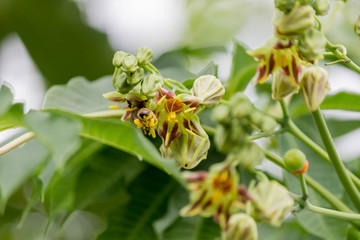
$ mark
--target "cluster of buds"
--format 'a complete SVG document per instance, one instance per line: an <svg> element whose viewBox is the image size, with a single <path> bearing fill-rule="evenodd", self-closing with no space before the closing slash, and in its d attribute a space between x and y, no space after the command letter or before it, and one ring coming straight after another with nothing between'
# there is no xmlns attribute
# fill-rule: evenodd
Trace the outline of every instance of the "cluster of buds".
<svg viewBox="0 0 360 240"><path fill-rule="evenodd" d="M258 132L265 133L273 131L277 125L276 121L272 117L267 115L254 107L250 100L242 93L240 92L233 95L227 104L222 104L216 107L213 112L213 118L217 123L214 140L217 148L220 152L228 153L244 167L251 168L261 163L264 157L263 153L259 147L254 143L248 141L248 137L254 132Z"/></svg>
<svg viewBox="0 0 360 240"><path fill-rule="evenodd" d="M326 39L320 31L314 27L314 15L325 15L329 8L329 0L318 0L314 1L304 0L292 0L290 1L276 0L275 3L277 10L274 20L275 36L266 42L264 46L258 49L247 52L252 56L259 61L257 71L253 82L261 84L272 75L272 98L275 100L280 100L292 94L298 93L300 89L305 101L306 105L310 111L315 111L324 99L329 89L327 74L325 70L319 67L309 67L317 64L318 60L322 59L325 51Z"/></svg>
<svg viewBox="0 0 360 240"><path fill-rule="evenodd" d="M228 240L247 239L256 240L258 236L255 220L261 220L273 226L279 226L284 218L290 211L290 209L293 205L293 201L286 188L275 181L269 181L265 179L249 189L239 183L240 177L236 169L237 162L228 157L225 161L211 166L209 171L185 172L183 174L188 183L188 188L190 191L190 203L186 206L180 212L182 216L193 216L198 214L204 217L213 217L215 221L219 223L222 231L222 240ZM242 211L247 210L247 213Z"/></svg>
<svg viewBox="0 0 360 240"><path fill-rule="evenodd" d="M104 94L105 98L117 103L126 102L125 113L121 120L128 120L132 122L146 134L150 135L155 138L157 132L164 142L160 148L160 150L165 158L174 157L180 166L189 169L195 167L199 162L207 157L207 153L210 146L209 138L201 126L200 121L196 113L199 107L210 107L218 103L225 92L224 88L219 79L214 76L207 75L199 77L195 80L192 88L186 93L177 95L172 91L164 88L164 79L151 63L153 54L150 49L143 47L137 51L136 57L130 54L120 51L115 53L113 61L115 68L113 80L115 91ZM145 75L144 70L150 71L148 75Z"/></svg>

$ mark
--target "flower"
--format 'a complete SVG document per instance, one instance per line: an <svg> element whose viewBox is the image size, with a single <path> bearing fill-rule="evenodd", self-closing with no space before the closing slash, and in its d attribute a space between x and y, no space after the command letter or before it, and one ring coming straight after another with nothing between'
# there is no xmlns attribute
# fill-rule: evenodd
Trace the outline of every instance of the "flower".
<svg viewBox="0 0 360 240"><path fill-rule="evenodd" d="M258 238L257 226L255 220L251 217L248 215L244 213L239 213L231 216L229 220L229 226L222 234L222 239L225 240L257 240Z"/></svg>
<svg viewBox="0 0 360 240"><path fill-rule="evenodd" d="M301 58L299 54L295 45L290 41L286 40L282 40L275 38L271 38L265 43L263 47L252 51L248 51L248 54L259 60L259 62L256 74L254 77L254 82L261 84L269 78L270 74L274 73L278 71L283 75L287 76L294 86L298 86L300 82L301 76L303 69L303 65L306 64Z"/></svg>
<svg viewBox="0 0 360 240"><path fill-rule="evenodd" d="M183 175L188 182L188 187L190 191L190 203L182 209L180 212L182 216L193 216L199 214L206 217L213 216L223 229L225 229L230 215L236 211L236 202L238 201L239 195L238 191L239 187L238 185L239 177L233 164L227 161L212 165L209 172L202 171L194 172L184 172Z"/></svg>
<svg viewBox="0 0 360 240"><path fill-rule="evenodd" d="M206 106L212 106L218 103L225 92L225 90L220 80L215 77L215 76L210 75L206 75L200 77L195 80L192 88L191 91L192 94L199 99L200 104Z"/></svg>
<svg viewBox="0 0 360 240"><path fill-rule="evenodd" d="M272 180L270 181L263 181L258 184L255 188L249 190L249 193L253 199L252 202L253 208L253 217L261 219L265 222L273 226L280 226L285 216L290 212L290 208L293 206L294 202L287 189L276 181Z"/></svg>

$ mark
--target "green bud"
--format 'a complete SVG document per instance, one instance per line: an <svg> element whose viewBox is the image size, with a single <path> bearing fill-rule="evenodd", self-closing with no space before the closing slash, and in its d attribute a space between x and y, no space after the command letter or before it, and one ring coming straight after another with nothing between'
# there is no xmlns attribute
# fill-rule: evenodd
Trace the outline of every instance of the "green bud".
<svg viewBox="0 0 360 240"><path fill-rule="evenodd" d="M210 147L210 140L206 134L206 137L198 135L183 134L178 138L174 139L171 143L169 147L165 147L164 144L161 146L160 150L162 153L163 157L167 158L174 157L179 165L180 166L186 169L191 169L195 167L204 159L206 159L208 151Z"/></svg>
<svg viewBox="0 0 360 240"><path fill-rule="evenodd" d="M109 92L105 94L103 94L103 98L104 97L111 101L116 102L125 102L127 100L125 95L122 94L116 91L111 91L113 92Z"/></svg>
<svg viewBox="0 0 360 240"><path fill-rule="evenodd" d="M276 16L274 20L274 24L277 36L278 35L281 37L286 37L297 36L303 34L305 30L311 29L314 24L314 12L311 6L297 6L290 12L285 14L279 11L276 11Z"/></svg>
<svg viewBox="0 0 360 240"><path fill-rule="evenodd" d="M236 158L240 164L242 166L246 168L252 168L260 164L264 158L264 153L262 149L255 143L253 142L249 142L236 154Z"/></svg>
<svg viewBox="0 0 360 240"><path fill-rule="evenodd" d="M291 11L295 5L296 0L275 0L275 7L280 10L284 12L286 12L286 13Z"/></svg>
<svg viewBox="0 0 360 240"><path fill-rule="evenodd" d="M276 100L280 100L289 95L293 93L297 93L299 90L299 84L297 83L293 80L291 80L291 78L280 71L275 71L277 72L273 73L272 80L272 99Z"/></svg>
<svg viewBox="0 0 360 240"><path fill-rule="evenodd" d="M221 124L229 124L231 119L230 118L230 107L226 105L217 105L213 111L212 116L214 120Z"/></svg>
<svg viewBox="0 0 360 240"><path fill-rule="evenodd" d="M138 68L134 73L130 74L131 75L127 78L127 82L129 85L133 85L133 86L137 84L141 81L142 78L144 73L144 69L140 68Z"/></svg>
<svg viewBox="0 0 360 240"><path fill-rule="evenodd" d="M249 117L250 122L254 124L256 126L260 128L261 128L262 123L264 118L264 114L259 111L255 109L254 110L250 115L250 119Z"/></svg>
<svg viewBox="0 0 360 240"><path fill-rule="evenodd" d="M315 111L320 105L325 98L330 88L328 81L328 75L325 69L315 66L307 69L304 74L301 84L301 92L304 99L305 104L310 111Z"/></svg>
<svg viewBox="0 0 360 240"><path fill-rule="evenodd" d="M272 117L268 116L264 116L261 126L261 130L264 132L270 132L274 130L277 125L277 123Z"/></svg>
<svg viewBox="0 0 360 240"><path fill-rule="evenodd" d="M218 150L219 151L225 153L229 152L233 148L238 146L243 143L248 135L242 123L234 119L231 122L230 126L225 126L220 124L216 126L216 129L214 139L215 144Z"/></svg>
<svg viewBox="0 0 360 240"><path fill-rule="evenodd" d="M153 52L150 48L146 47L141 47L143 48L138 49L136 55L136 57L138 61L140 66L143 66L148 64L152 62L153 56Z"/></svg>
<svg viewBox="0 0 360 240"><path fill-rule="evenodd" d="M324 35L319 31L315 29L313 29L306 31L299 39L299 43L298 48L302 56L306 58L309 62L314 62L312 61L323 59L323 52L325 52L325 46L327 41Z"/></svg>
<svg viewBox="0 0 360 240"><path fill-rule="evenodd" d="M117 73L113 79L113 84L115 89L119 92L123 94L125 94L129 92L133 87L127 83L127 78L128 78L127 74L123 72L124 73L118 74Z"/></svg>
<svg viewBox="0 0 360 240"><path fill-rule="evenodd" d="M199 98L201 106L202 105L210 107L218 103L225 92L225 90L220 80L215 77L215 76L210 75L206 75L200 77L195 80L192 89L190 90L193 95Z"/></svg>
<svg viewBox="0 0 360 240"><path fill-rule="evenodd" d="M330 7L329 0L315 0L313 4L313 7L316 13L316 15L326 15Z"/></svg>
<svg viewBox="0 0 360 240"><path fill-rule="evenodd" d="M157 90L156 84L160 82L159 76L155 74L151 74L151 75L146 76L142 82L141 86L141 90L143 94L147 96L148 98L152 98L155 97Z"/></svg>
<svg viewBox="0 0 360 240"><path fill-rule="evenodd" d="M247 96L240 92L238 92L232 96L230 101L231 103L232 109L232 113L233 117L240 119L244 117L247 117L252 112L254 108Z"/></svg>
<svg viewBox="0 0 360 240"><path fill-rule="evenodd" d="M127 73L133 73L139 68L138 63L138 62L135 56L131 55L130 55L123 57L122 65L123 71L125 71Z"/></svg>
<svg viewBox="0 0 360 240"><path fill-rule="evenodd" d="M265 222L273 226L280 226L284 218L289 212L294 203L292 198L289 193L287 189L276 181L273 180L269 181L263 181L258 184L255 188L249 190L249 194L253 197L253 211L252 215L257 219L261 219Z"/></svg>
<svg viewBox="0 0 360 240"><path fill-rule="evenodd" d="M306 157L305 155L301 150L297 149L291 149L286 152L284 156L284 163L287 169L292 172L300 171L304 166L306 161Z"/></svg>
<svg viewBox="0 0 360 240"><path fill-rule="evenodd" d="M258 238L257 226L255 220L251 217L248 215L244 213L239 213L231 215L231 216L228 223L228 227L222 234L222 239L225 240L257 240Z"/></svg>
<svg viewBox="0 0 360 240"><path fill-rule="evenodd" d="M354 29L355 33L360 36L360 14L355 22L354 27Z"/></svg>
<svg viewBox="0 0 360 240"><path fill-rule="evenodd" d="M114 55L113 60L113 65L118 68L120 68L122 64L123 59L127 56L130 55L125 52L121 51L117 51Z"/></svg>

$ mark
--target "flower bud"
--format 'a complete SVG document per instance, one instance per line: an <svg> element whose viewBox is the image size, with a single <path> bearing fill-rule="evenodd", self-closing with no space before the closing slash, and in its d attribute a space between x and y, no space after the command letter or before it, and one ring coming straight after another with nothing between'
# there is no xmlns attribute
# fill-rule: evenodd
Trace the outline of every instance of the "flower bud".
<svg viewBox="0 0 360 240"><path fill-rule="evenodd" d="M114 54L113 61L113 65L118 68L120 68L122 64L123 59L127 56L130 55L122 51L118 51Z"/></svg>
<svg viewBox="0 0 360 240"><path fill-rule="evenodd" d="M291 172L297 174L306 172L308 165L305 154L301 151L298 149L291 149L286 152L284 156L284 163L287 169Z"/></svg>
<svg viewBox="0 0 360 240"><path fill-rule="evenodd" d="M140 66L143 66L148 64L152 62L153 56L153 52L150 48L146 47L141 47L143 48L138 49L136 55L136 57L138 61Z"/></svg>
<svg viewBox="0 0 360 240"><path fill-rule="evenodd" d="M104 97L111 101L116 102L125 102L127 100L124 95L116 91L111 91L113 92L109 92L105 94L103 94L103 98Z"/></svg>
<svg viewBox="0 0 360 240"><path fill-rule="evenodd" d="M360 36L360 14L355 22L354 27L354 29L355 33Z"/></svg>
<svg viewBox="0 0 360 240"><path fill-rule="evenodd" d="M124 73L118 74L117 73L113 79L113 84L115 89L119 92L123 94L125 94L129 92L133 87L134 86L129 85L127 82L128 77L126 73L122 72Z"/></svg>
<svg viewBox="0 0 360 240"><path fill-rule="evenodd" d="M261 219L265 222L273 226L280 226L283 219L289 212L294 203L287 189L276 181L273 180L269 181L263 181L258 184L255 188L249 190L249 193L253 199L253 217Z"/></svg>
<svg viewBox="0 0 360 240"><path fill-rule="evenodd" d="M280 10L286 13L291 11L295 5L296 0L275 0L275 7Z"/></svg>
<svg viewBox="0 0 360 240"><path fill-rule="evenodd" d="M141 90L143 94L147 96L149 98L151 98L155 97L157 90L156 84L160 82L159 76L154 74L152 74L147 76L146 76L142 82L141 86Z"/></svg>
<svg viewBox="0 0 360 240"><path fill-rule="evenodd" d="M138 63L138 62L135 56L131 55L130 55L123 57L122 66L123 70L127 73L133 73L139 68Z"/></svg>
<svg viewBox="0 0 360 240"><path fill-rule="evenodd" d="M295 81L290 79L292 77L287 75L281 71L277 71L273 74L272 79L272 99L275 100L280 100L289 95L293 93L297 93L298 92L300 87L299 86Z"/></svg>
<svg viewBox="0 0 360 240"><path fill-rule="evenodd" d="M252 168L260 164L264 158L264 154L262 149L255 143L253 142L249 142L240 150L238 154L236 154L236 158L240 164L242 166L246 168Z"/></svg>
<svg viewBox="0 0 360 240"><path fill-rule="evenodd" d="M249 117L250 122L254 124L256 126L260 128L261 128L261 127L264 117L263 113L262 113L258 110L254 109L250 115L250 119Z"/></svg>
<svg viewBox="0 0 360 240"><path fill-rule="evenodd" d="M258 238L257 226L255 220L251 217L248 215L244 213L239 213L231 215L231 216L228 223L228 228L222 234L222 239L225 240L257 240Z"/></svg>
<svg viewBox="0 0 360 240"><path fill-rule="evenodd" d="M231 119L230 118L230 107L226 105L219 105L218 107L217 105L213 111L212 116L214 120L221 124L229 124Z"/></svg>
<svg viewBox="0 0 360 240"><path fill-rule="evenodd" d="M247 96L240 92L238 92L232 96L230 101L231 103L232 109L232 113L233 117L240 119L244 117L247 117L252 112L254 108Z"/></svg>
<svg viewBox="0 0 360 240"><path fill-rule="evenodd" d="M261 126L261 130L264 132L270 132L274 130L277 125L277 123L274 118L273 118L269 116L264 116Z"/></svg>
<svg viewBox="0 0 360 240"><path fill-rule="evenodd" d="M308 60L309 62L313 62L313 61L322 59L323 57L323 52L325 52L325 46L327 41L324 35L319 31L315 29L311 29L299 38L299 43L298 48L302 56Z"/></svg>
<svg viewBox="0 0 360 240"><path fill-rule="evenodd" d="M127 78L127 82L129 85L133 85L133 86L140 82L142 78L144 73L144 69L142 68L138 68L134 73L130 74L131 75Z"/></svg>
<svg viewBox="0 0 360 240"><path fill-rule="evenodd" d="M306 70L303 77L301 87L301 92L305 103L307 107L311 111L315 111L319 106L321 104L330 88L328 81L328 76L327 72L323 68L315 66L316 67L311 67Z"/></svg>
<svg viewBox="0 0 360 240"><path fill-rule="evenodd" d="M295 6L289 13L285 14L278 11L276 12L277 16L274 22L275 27L277 35L282 36L288 37L293 36L297 36L303 34L305 30L313 28L314 22L314 12L311 6Z"/></svg>
<svg viewBox="0 0 360 240"><path fill-rule="evenodd" d="M201 135L182 134L179 138L175 138L171 143L169 147L161 146L160 150L165 158L174 157L180 166L186 169L191 169L197 166L201 161L207 157L207 153L210 147L210 141L208 137L200 136Z"/></svg>
<svg viewBox="0 0 360 240"><path fill-rule="evenodd" d="M212 106L218 103L225 92L225 90L220 80L215 77L215 76L210 75L206 75L200 77L195 80L192 88L191 91L192 94L200 99L200 104L203 105L208 106Z"/></svg>
<svg viewBox="0 0 360 240"><path fill-rule="evenodd" d="M313 7L316 13L316 15L326 15L330 7L329 0L315 0L313 4Z"/></svg>

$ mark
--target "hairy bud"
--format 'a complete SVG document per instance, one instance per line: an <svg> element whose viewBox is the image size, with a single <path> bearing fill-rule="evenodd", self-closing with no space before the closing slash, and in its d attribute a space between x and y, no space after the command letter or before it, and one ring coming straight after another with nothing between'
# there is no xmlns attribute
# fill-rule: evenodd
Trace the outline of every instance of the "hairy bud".
<svg viewBox="0 0 360 240"><path fill-rule="evenodd" d="M301 92L305 103L307 107L310 111L315 111L319 106L325 98L330 88L328 81L328 76L327 72L323 68L315 66L316 67L311 67L306 70L303 77L301 87Z"/></svg>
<svg viewBox="0 0 360 240"><path fill-rule="evenodd" d="M118 68L120 68L122 64L123 59L127 56L130 55L122 51L118 51L114 54L113 61L113 65Z"/></svg>
<svg viewBox="0 0 360 240"><path fill-rule="evenodd" d="M215 77L215 76L210 75L206 75L200 77L196 79L191 90L191 93L195 96L199 98L200 102L201 105L210 106L212 106L218 103L225 92L225 90L220 80Z"/></svg>
<svg viewBox="0 0 360 240"><path fill-rule="evenodd" d="M151 98L155 97L157 90L156 84L160 82L159 76L154 74L153 74L146 76L142 82L141 86L141 90L143 94L150 98Z"/></svg>
<svg viewBox="0 0 360 240"><path fill-rule="evenodd" d="M231 216L228 223L228 228L222 234L222 239L227 240L239 240L237 239L246 240L257 240L258 238L257 226L255 220L251 217L248 215L244 213L238 213L231 215Z"/></svg>
<svg viewBox="0 0 360 240"><path fill-rule="evenodd" d="M127 80L127 83L130 85L134 85L138 84L141 80L143 76L144 72L144 69L142 68L138 68L134 73L130 74L130 75Z"/></svg>
<svg viewBox="0 0 360 240"><path fill-rule="evenodd" d="M354 29L355 33L360 36L360 14L355 22L354 27Z"/></svg>
<svg viewBox="0 0 360 240"><path fill-rule="evenodd" d="M279 11L276 12L277 16L274 22L277 36L278 34L281 38L283 36L287 37L300 35L304 33L304 31L312 28L314 24L314 12L311 6L295 6L291 12L285 14Z"/></svg>
<svg viewBox="0 0 360 240"><path fill-rule="evenodd" d="M310 62L312 62L316 60L319 60L323 58L323 52L325 52L325 46L327 41L324 35L319 31L315 29L311 29L299 38L299 43L298 47L301 54L304 57Z"/></svg>
<svg viewBox="0 0 360 240"><path fill-rule="evenodd" d="M276 100L280 100L289 95L293 93L297 93L299 90L300 86L295 81L290 79L292 77L285 74L281 71L278 71L273 74L272 79L272 99Z"/></svg>
<svg viewBox="0 0 360 240"><path fill-rule="evenodd" d="M150 48L146 47L141 47L143 48L138 49L136 55L136 57L140 66L143 66L148 64L152 62L153 56L153 52Z"/></svg>
<svg viewBox="0 0 360 240"><path fill-rule="evenodd" d="M315 0L313 4L313 7L316 13L316 15L326 15L330 7L330 5L329 0Z"/></svg>
<svg viewBox="0 0 360 240"><path fill-rule="evenodd" d="M138 63L138 62L135 56L131 55L129 55L124 57L122 63L122 67L124 71L125 72L131 74L129 73L133 73L139 68Z"/></svg>
<svg viewBox="0 0 360 240"><path fill-rule="evenodd" d="M273 180L269 181L263 181L258 184L255 188L250 190L249 192L253 199L253 204L254 210L253 214L255 218L261 219L265 222L273 226L280 226L284 217L290 212L290 208L292 207L294 203L287 189L276 181Z"/></svg>

